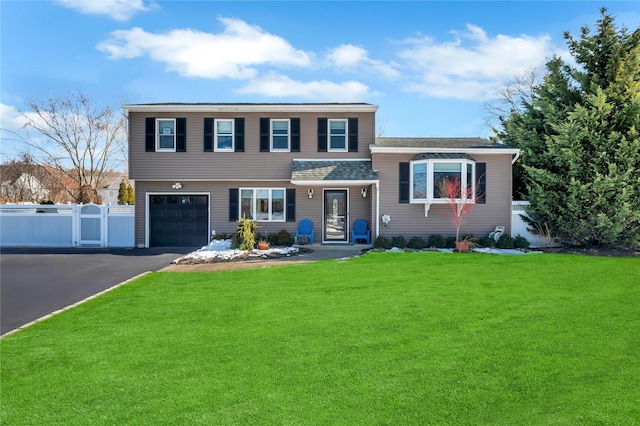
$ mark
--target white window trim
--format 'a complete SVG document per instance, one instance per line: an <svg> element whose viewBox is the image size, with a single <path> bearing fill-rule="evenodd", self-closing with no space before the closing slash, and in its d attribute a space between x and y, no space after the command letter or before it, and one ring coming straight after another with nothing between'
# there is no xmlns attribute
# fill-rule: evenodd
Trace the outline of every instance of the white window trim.
<svg viewBox="0 0 640 426"><path fill-rule="evenodd" d="M291 146L291 124L290 119L270 119L270 152L290 152ZM273 141L274 136L273 129L273 123L276 121L282 121L287 122L287 148L275 148ZM281 136L283 135L278 135Z"/></svg>
<svg viewBox="0 0 640 426"><path fill-rule="evenodd" d="M242 217L242 191L252 191L252 203L253 209L252 216L256 222L286 222L287 196L286 188L275 188L253 187L251 188L247 187L239 188L239 197L240 195L238 210L238 217ZM268 219L256 219L258 214L257 209L258 205L257 200L257 192L261 190L268 190L269 206ZM283 191L284 198L283 205L283 219L272 219L273 211L272 205L273 199L272 192L279 190Z"/></svg>
<svg viewBox="0 0 640 426"><path fill-rule="evenodd" d="M472 164L472 178L471 187L473 190L473 195L470 199L465 197L455 199L455 203L468 203L475 204L476 200L476 162L468 159L426 159L424 160L416 160L410 162L410 203L415 204L444 204L449 203L450 198L435 198L433 185L434 179L434 163L453 163L461 165L461 188L467 188L467 165ZM426 183L427 195L426 199L418 199L414 198L414 175L413 168L414 164L424 164L427 163L427 174Z"/></svg>
<svg viewBox="0 0 640 426"><path fill-rule="evenodd" d="M327 148L328 152L348 152L349 140L349 136L348 119L328 119L327 128ZM331 122L345 122L345 144L344 148L335 149L331 147Z"/></svg>
<svg viewBox="0 0 640 426"><path fill-rule="evenodd" d="M214 152L234 152L235 148L235 121L232 117L231 119L214 119ZM231 135L232 141L231 148L218 148L218 133L217 128L218 130L217 123L220 122L231 122ZM227 136L226 134L223 136Z"/></svg>
<svg viewBox="0 0 640 426"><path fill-rule="evenodd" d="M176 144L177 146L176 139L176 118L156 118L155 140L156 148L156 152L176 152ZM160 148L160 136L162 136L159 126L161 121L173 121L173 148Z"/></svg>

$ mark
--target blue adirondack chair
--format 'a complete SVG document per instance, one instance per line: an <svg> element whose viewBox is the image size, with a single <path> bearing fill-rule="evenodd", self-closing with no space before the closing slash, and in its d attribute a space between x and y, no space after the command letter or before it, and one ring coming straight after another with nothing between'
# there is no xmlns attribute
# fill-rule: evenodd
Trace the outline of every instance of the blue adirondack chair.
<svg viewBox="0 0 640 426"><path fill-rule="evenodd" d="M312 244L314 240L314 235L313 224L311 220L307 219L302 219L299 224L299 228L296 231L296 244L299 244L299 238L304 236L309 238L309 243Z"/></svg>
<svg viewBox="0 0 640 426"><path fill-rule="evenodd" d="M353 229L351 232L352 242L354 246L357 240L365 240L367 244L371 244L371 232L368 228L368 222L362 219L359 219L354 222Z"/></svg>

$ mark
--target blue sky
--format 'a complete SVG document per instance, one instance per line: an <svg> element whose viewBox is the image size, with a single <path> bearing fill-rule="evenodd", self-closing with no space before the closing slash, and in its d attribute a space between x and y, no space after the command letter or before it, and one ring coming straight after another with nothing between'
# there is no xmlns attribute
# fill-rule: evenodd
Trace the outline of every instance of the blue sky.
<svg viewBox="0 0 640 426"><path fill-rule="evenodd" d="M98 105L119 106L124 103L185 102L366 102L379 105L377 119L384 124L384 136L490 136L484 105L494 100L499 87L534 67L542 69L552 54L567 55L563 34L565 30L578 38L581 25L595 28L601 6L616 16L618 24L634 30L640 22L640 4L636 1L441 2L431 1L364 1L346 2L224 1L64 0L56 1L1 1L0 102L3 129L20 125L17 110L26 111L28 100L45 100L52 96L81 89ZM4 140L1 162L21 148Z"/></svg>

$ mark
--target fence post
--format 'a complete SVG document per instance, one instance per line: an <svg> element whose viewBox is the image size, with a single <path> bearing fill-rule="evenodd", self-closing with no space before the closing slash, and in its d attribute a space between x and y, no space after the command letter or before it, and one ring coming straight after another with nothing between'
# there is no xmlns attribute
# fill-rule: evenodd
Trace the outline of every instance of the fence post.
<svg viewBox="0 0 640 426"><path fill-rule="evenodd" d="M107 205L102 205L101 208L101 231L103 236L102 239L102 247L109 247L108 234L108 214L109 206Z"/></svg>
<svg viewBox="0 0 640 426"><path fill-rule="evenodd" d="M72 204L72 235L73 247L79 247L80 233L80 206L77 204Z"/></svg>

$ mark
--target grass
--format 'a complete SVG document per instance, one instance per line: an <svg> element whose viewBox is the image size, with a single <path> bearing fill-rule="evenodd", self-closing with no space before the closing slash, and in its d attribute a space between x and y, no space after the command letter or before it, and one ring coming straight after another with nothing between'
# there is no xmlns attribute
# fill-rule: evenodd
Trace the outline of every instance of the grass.
<svg viewBox="0 0 640 426"><path fill-rule="evenodd" d="M270 424L294 425L475 424L513 425L640 424L640 259L553 255L502 256L431 253L373 253L343 262L325 261L310 264L210 273L153 273L62 314L1 340L1 421L2 425L171 424Z"/></svg>

